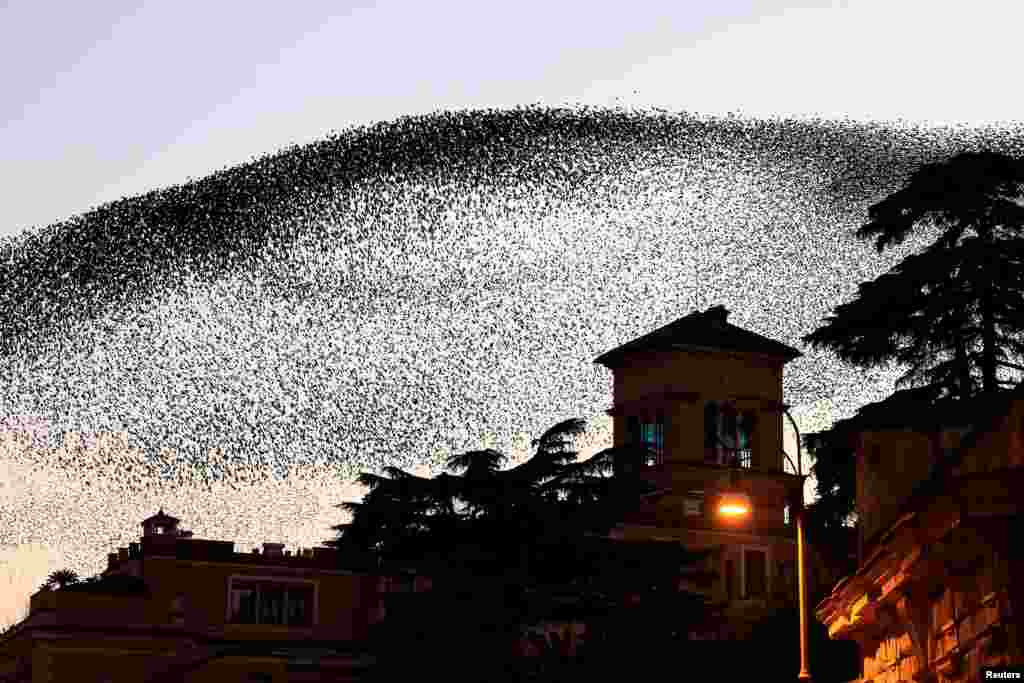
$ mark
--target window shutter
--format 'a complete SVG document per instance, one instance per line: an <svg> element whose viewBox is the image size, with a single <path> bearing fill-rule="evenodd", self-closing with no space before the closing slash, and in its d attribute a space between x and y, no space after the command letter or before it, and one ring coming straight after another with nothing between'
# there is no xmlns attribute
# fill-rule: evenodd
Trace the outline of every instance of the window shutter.
<svg viewBox="0 0 1024 683"><path fill-rule="evenodd" d="M717 404L710 402L705 405L704 425L705 433L705 448L713 449L717 447L718 443L718 438L719 412Z"/></svg>

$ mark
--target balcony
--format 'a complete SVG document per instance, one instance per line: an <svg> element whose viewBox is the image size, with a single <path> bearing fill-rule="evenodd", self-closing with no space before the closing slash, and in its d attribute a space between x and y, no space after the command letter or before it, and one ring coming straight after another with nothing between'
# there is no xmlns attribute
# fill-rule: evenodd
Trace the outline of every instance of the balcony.
<svg viewBox="0 0 1024 683"><path fill-rule="evenodd" d="M719 447L717 448L705 448L705 461L706 463L746 469L751 469L753 465L752 449L738 449Z"/></svg>

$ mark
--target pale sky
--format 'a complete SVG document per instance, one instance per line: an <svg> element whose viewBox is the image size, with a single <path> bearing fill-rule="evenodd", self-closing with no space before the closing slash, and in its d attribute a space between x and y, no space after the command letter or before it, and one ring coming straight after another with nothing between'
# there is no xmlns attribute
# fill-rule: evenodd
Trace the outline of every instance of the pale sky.
<svg viewBox="0 0 1024 683"><path fill-rule="evenodd" d="M106 553L138 538L138 522L162 506L200 537L235 540L240 551L264 541L318 545L341 520L335 505L358 492L337 479L338 462L366 469L390 461L404 444L423 445L405 464L422 472L424 457L486 445L524 456L530 438L561 419L577 416L592 420L594 445L607 444L611 375L591 362L598 354L692 311L722 302L734 312L729 321L792 345L862 281L878 276L908 252L878 256L849 237L871 199L891 188L895 178L875 178L855 197L828 189L864 158L875 171L940 152L923 133L900 140L890 131L772 128L743 141L722 125L699 135L678 121L672 131L634 121L640 143L609 161L603 148L555 152L538 162L495 147L526 168L601 166L580 190L570 172L524 186L441 170L437 178L394 180L390 196L351 190L347 214L320 206L335 222L328 240L308 226L293 251L208 282L183 270L177 290L152 292L139 274L146 250L102 254L108 265L119 260L139 296L88 322L71 315L92 291L60 298L70 322L53 330L53 349L3 358L0 414L6 420L36 419L50 429L125 431L132 448L114 455L0 452L0 626L22 616L28 596L51 570L68 566L84 574L102 571ZM351 127L442 110L543 105L654 107L704 116L793 117L997 125L1018 118L1016 42L1024 11L1013 2L537 2L243 3L14 0L0 7L0 183L0 237L51 224L117 199L174 185ZM862 373L810 353L786 367L786 396L804 433L891 392L893 372ZM233 487L203 488L199 479L219 462L202 454L223 446ZM173 444L198 460L162 459L166 472L149 469L160 444ZM352 226L374 225L374 240L352 246L333 239ZM438 229L432 241L410 235L409 207ZM285 461L298 472L283 482L267 475L269 460ZM21 311L0 293L0 335ZM10 272L50 286L64 282L50 272ZM796 450L787 421L787 452Z"/></svg>
<svg viewBox="0 0 1024 683"><path fill-rule="evenodd" d="M0 61L4 84L0 103L0 181L7 190L0 206L0 235L54 222L111 200L178 183L295 144L321 139L331 130L441 109L505 107L531 103L658 106L707 114L794 115L975 123L1019 119L1017 32L1024 23L1024 6L1016 2L887 0L815 1L616 2L527 0L513 3L438 0L431 2L169 2L9 0L0 9Z"/></svg>

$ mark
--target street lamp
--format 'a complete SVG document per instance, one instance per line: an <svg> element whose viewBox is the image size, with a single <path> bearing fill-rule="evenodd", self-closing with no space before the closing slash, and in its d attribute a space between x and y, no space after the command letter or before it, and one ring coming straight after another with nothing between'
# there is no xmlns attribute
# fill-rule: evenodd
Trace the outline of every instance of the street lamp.
<svg viewBox="0 0 1024 683"><path fill-rule="evenodd" d="M800 486L796 499L795 514L797 530L798 592L801 664L798 680L811 683L811 678L808 666L808 647L806 614L807 610L806 584L804 518L803 487L806 476L799 472ZM720 494L717 512L723 517L732 519L745 518L749 516L751 508L749 497L735 488L736 468L730 472L730 487Z"/></svg>
<svg viewBox="0 0 1024 683"><path fill-rule="evenodd" d="M750 513L750 501L747 495L738 491L727 490L720 497L718 509L719 513L725 517L736 518L747 517Z"/></svg>

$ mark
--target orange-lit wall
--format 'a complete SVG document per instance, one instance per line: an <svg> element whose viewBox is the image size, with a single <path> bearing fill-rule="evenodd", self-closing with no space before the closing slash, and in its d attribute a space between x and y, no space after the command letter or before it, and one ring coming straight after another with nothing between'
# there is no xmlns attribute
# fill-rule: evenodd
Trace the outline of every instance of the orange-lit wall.
<svg viewBox="0 0 1024 683"><path fill-rule="evenodd" d="M32 681L87 681L138 682L167 663L200 651L205 635L235 641L294 641L298 647L307 640L331 640L341 643L365 641L377 598L378 578L322 569L290 568L216 562L183 561L171 558L145 557L144 576L151 589L149 596L120 596L58 591L38 593L32 597L29 621L35 628L24 628L0 639L0 676L9 675L30 661ZM316 623L311 627L226 624L229 576L305 579L317 585ZM180 680L222 683L226 680L242 680L245 672L271 673L275 682L288 681L285 662L269 657L234 657L210 663ZM55 629L66 636L57 639L36 637L42 628ZM174 599L183 597L178 609Z"/></svg>

